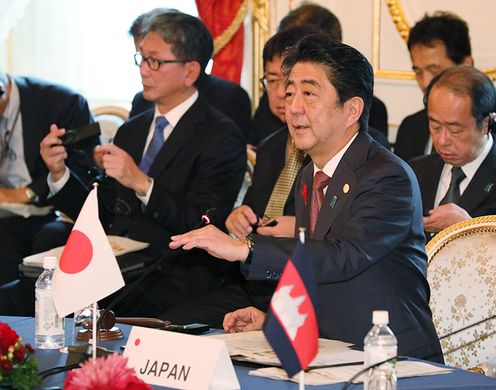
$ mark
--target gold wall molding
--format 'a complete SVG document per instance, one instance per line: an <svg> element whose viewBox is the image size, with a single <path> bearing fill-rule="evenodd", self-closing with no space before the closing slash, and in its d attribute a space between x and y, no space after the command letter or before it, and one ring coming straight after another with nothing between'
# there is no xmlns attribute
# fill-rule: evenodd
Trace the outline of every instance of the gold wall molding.
<svg viewBox="0 0 496 390"><path fill-rule="evenodd" d="M264 44L270 38L270 32L271 22L270 24L271 9L270 0L252 0L252 46L253 50L252 55L253 60L252 79L253 110L255 110L258 104L259 98L262 94L263 90L260 80L263 76L263 62L262 57Z"/></svg>
<svg viewBox="0 0 496 390"><path fill-rule="evenodd" d="M376 77L389 79L410 80L415 79L414 71L381 69L380 54L381 36L380 32L381 20L381 0L373 0L373 29L372 33L373 37L372 42L372 63L374 67ZM401 0L385 0L389 15L402 39L407 42L411 26L405 13ZM493 80L496 80L496 68L490 68L482 70Z"/></svg>

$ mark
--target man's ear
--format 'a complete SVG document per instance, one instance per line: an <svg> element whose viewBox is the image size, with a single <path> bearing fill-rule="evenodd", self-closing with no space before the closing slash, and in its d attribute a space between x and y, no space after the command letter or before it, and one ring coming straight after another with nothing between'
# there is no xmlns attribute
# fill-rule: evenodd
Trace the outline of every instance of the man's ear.
<svg viewBox="0 0 496 390"><path fill-rule="evenodd" d="M356 96L351 98L345 102L345 108L348 115L347 127L352 125L358 122L363 111L364 107L364 102L362 98Z"/></svg>
<svg viewBox="0 0 496 390"><path fill-rule="evenodd" d="M474 61L472 56L465 56L460 65L474 66Z"/></svg>
<svg viewBox="0 0 496 390"><path fill-rule="evenodd" d="M188 87L193 85L197 81L200 76L201 72L201 68L200 64L196 61L192 61L185 63L185 65L186 75L185 82Z"/></svg>

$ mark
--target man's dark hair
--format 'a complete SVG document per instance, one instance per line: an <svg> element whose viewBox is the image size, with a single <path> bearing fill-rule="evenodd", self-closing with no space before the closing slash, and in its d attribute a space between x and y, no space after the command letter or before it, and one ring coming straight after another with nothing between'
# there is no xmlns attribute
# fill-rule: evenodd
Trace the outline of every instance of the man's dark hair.
<svg viewBox="0 0 496 390"><path fill-rule="evenodd" d="M456 64L462 64L465 58L471 55L471 46L469 34L469 29L467 23L456 15L448 12L439 11L430 16L426 15L411 28L407 44L410 52L414 45L418 44L431 47L438 41L441 41L446 47L447 56Z"/></svg>
<svg viewBox="0 0 496 390"><path fill-rule="evenodd" d="M270 38L265 44L263 50L263 63L264 69L267 62L273 59L274 57L284 55L287 50L291 47L296 45L300 39L309 34L316 32L316 30L308 26L301 26L288 29L277 33Z"/></svg>
<svg viewBox="0 0 496 390"><path fill-rule="evenodd" d="M128 33L135 39L139 37L143 37L144 35L143 30L149 20L153 17L159 14L164 13L179 12L178 10L170 8L155 8L138 16L132 23L129 29Z"/></svg>
<svg viewBox="0 0 496 390"><path fill-rule="evenodd" d="M341 25L338 18L328 9L319 5L310 3L306 3L289 12L280 22L278 28L279 32L286 30L293 27L304 26L310 26L317 30L318 32L329 35L338 41L342 41L342 32Z"/></svg>
<svg viewBox="0 0 496 390"><path fill-rule="evenodd" d="M167 12L157 14L150 18L142 30L145 35L150 32L155 32L160 35L163 40L172 46L171 49L174 55L180 60L197 61L201 65L202 74L213 53L213 40L211 35L207 28L199 18L180 12Z"/></svg>
<svg viewBox="0 0 496 390"><path fill-rule="evenodd" d="M484 119L492 113L496 112L496 89L490 78L484 73L476 68L464 65L460 65L447 69L434 77L427 88L424 97L424 104L426 108L431 91L435 87L443 87L455 94L469 96L471 99L471 110L479 128L482 127Z"/></svg>
<svg viewBox="0 0 496 390"><path fill-rule="evenodd" d="M362 132L368 130L368 120L373 91L374 79L372 67L366 58L357 50L350 46L339 42L324 34L312 34L302 38L295 47L289 50L283 62L283 69L287 79L293 66L298 63L310 63L322 66L324 69L330 82L336 90L337 94L337 103L340 107L347 101L354 97L360 97L364 103L364 108L359 121Z"/></svg>

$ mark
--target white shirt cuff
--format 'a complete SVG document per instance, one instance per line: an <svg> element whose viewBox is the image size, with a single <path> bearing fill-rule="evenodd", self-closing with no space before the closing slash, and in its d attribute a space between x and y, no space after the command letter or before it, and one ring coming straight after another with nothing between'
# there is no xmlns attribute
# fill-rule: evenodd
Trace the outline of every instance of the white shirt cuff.
<svg viewBox="0 0 496 390"><path fill-rule="evenodd" d="M154 186L154 182L153 178L149 178L151 179L151 183L149 188L145 195L143 196L137 195L139 194L135 193L138 199L142 202L144 206L147 206L148 203Z"/></svg>
<svg viewBox="0 0 496 390"><path fill-rule="evenodd" d="M52 176L49 172L47 179L47 182L50 190L49 197L51 197L58 193L64 186L68 181L70 177L70 170L66 167L63 175L59 180L55 181L54 181Z"/></svg>

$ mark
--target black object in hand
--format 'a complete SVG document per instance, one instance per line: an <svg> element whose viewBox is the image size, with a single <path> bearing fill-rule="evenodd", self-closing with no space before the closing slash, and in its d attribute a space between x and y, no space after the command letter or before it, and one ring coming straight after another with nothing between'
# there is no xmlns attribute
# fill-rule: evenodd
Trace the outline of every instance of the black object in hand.
<svg viewBox="0 0 496 390"><path fill-rule="evenodd" d="M75 144L101 134L100 125L97 121L96 123L92 123L88 125L83 126L76 129L71 129L67 130L65 134L64 134L59 138L62 140L62 144L66 147L71 146Z"/></svg>
<svg viewBox="0 0 496 390"><path fill-rule="evenodd" d="M262 225L262 227L272 227L277 226L278 222L276 219L274 219Z"/></svg>

